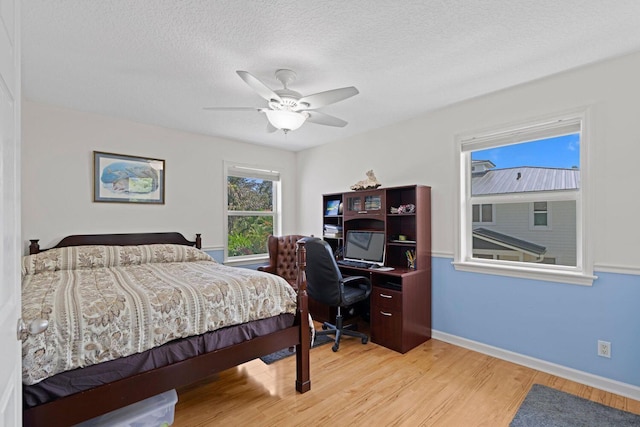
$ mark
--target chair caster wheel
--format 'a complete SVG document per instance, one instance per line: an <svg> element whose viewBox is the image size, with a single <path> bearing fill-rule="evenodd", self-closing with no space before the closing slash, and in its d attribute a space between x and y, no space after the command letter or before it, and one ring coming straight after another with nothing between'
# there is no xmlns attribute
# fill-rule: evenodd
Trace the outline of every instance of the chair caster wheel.
<svg viewBox="0 0 640 427"><path fill-rule="evenodd" d="M362 343L363 344L367 344L368 342L368 337L364 337L364 339L363 337L361 341Z"/></svg>
<svg viewBox="0 0 640 427"><path fill-rule="evenodd" d="M332 347L333 352L337 352L339 348L340 347L336 344L335 343Z"/></svg>

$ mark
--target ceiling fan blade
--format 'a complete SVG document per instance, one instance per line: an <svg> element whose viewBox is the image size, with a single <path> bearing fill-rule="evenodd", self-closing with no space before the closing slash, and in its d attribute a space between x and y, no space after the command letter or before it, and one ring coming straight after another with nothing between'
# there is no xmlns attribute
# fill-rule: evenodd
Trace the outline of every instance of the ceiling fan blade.
<svg viewBox="0 0 640 427"><path fill-rule="evenodd" d="M260 80L254 76L249 73L245 71L237 70L237 74L259 95L268 101L275 100L279 102L282 102L281 98L272 90L268 87Z"/></svg>
<svg viewBox="0 0 640 427"><path fill-rule="evenodd" d="M342 127L347 126L348 122L333 116L317 111L305 111L308 115L306 121L318 124L338 127Z"/></svg>
<svg viewBox="0 0 640 427"><path fill-rule="evenodd" d="M204 110L225 111L260 111L260 108L252 107L203 107Z"/></svg>
<svg viewBox="0 0 640 427"><path fill-rule="evenodd" d="M300 98L298 101L300 108L305 110L310 109L316 109L331 104L335 103L353 96L359 93L359 92L354 86L331 90L314 94Z"/></svg>

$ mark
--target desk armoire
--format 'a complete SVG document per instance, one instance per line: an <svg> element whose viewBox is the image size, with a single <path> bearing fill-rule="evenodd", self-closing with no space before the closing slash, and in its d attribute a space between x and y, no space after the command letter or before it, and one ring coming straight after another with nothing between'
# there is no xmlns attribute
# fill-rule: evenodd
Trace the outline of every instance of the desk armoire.
<svg viewBox="0 0 640 427"><path fill-rule="evenodd" d="M394 269L387 271L340 266L343 275L364 275L369 277L373 286L370 302L370 326L371 340L375 343L396 351L404 353L431 338L431 188L423 185L401 186L323 195L324 238L332 246L337 257L341 256L344 240L349 230L361 230L384 231L386 238L386 254L385 265ZM335 318L335 310L310 299L309 308L315 320L332 322ZM415 262L413 269L408 265L407 251L414 256Z"/></svg>

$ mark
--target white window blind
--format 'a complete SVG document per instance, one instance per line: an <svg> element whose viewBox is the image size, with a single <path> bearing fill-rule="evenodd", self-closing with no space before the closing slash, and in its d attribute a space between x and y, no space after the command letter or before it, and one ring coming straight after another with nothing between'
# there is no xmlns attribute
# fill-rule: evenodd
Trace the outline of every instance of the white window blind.
<svg viewBox="0 0 640 427"><path fill-rule="evenodd" d="M533 141L558 136L566 135L576 133L581 131L581 124L582 120L579 118L571 118L567 119L562 119L527 127L507 130L462 139L461 144L462 152L467 152L497 147L525 141Z"/></svg>
<svg viewBox="0 0 640 427"><path fill-rule="evenodd" d="M227 171L227 175L232 176L246 178L250 178L267 180L272 181L279 181L280 177L280 173L277 171L262 169L248 167L244 166L236 165L229 165Z"/></svg>

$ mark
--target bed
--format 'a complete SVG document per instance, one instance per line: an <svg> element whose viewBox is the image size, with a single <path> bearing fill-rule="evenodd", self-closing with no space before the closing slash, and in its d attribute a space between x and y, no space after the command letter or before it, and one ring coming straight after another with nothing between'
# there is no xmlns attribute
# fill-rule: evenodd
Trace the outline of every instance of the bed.
<svg viewBox="0 0 640 427"><path fill-rule="evenodd" d="M304 242L299 242L297 257L299 269L297 293L279 276L218 264L201 250L201 237L189 242L181 233L139 233L135 234L74 235L66 237L52 249L40 250L37 240L31 240L30 255L23 257L23 319L27 324L37 318L49 320L49 327L41 334L23 332L23 424L27 426L54 425L69 426L166 391L193 383L213 374L287 347L296 347L296 390L302 394L310 389L309 367L310 329L306 291ZM91 308L74 311L80 300L88 302ZM132 324L121 325L122 318ZM166 317L173 311L177 318ZM65 320L55 319L60 313ZM196 316L191 321L187 314ZM78 282L89 286L79 287Z"/></svg>

